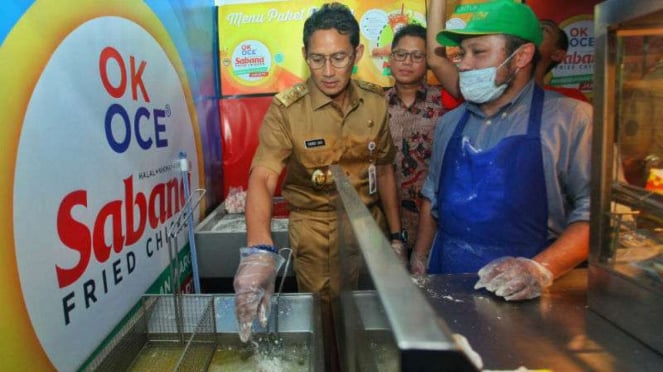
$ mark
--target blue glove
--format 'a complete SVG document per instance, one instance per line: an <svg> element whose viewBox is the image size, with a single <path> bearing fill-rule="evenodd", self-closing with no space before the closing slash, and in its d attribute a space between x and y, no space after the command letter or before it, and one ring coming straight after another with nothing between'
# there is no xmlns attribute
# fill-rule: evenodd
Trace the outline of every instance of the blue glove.
<svg viewBox="0 0 663 372"><path fill-rule="evenodd" d="M240 248L240 262L234 279L235 301L235 310L239 328L239 335L242 342L247 342L251 336L253 321L258 318L263 327L266 327L270 312L271 298L274 290L276 274L284 259L278 254L268 251L255 248Z"/></svg>
<svg viewBox="0 0 663 372"><path fill-rule="evenodd" d="M477 289L484 288L498 296L503 297L508 301L525 300L535 298L540 296L543 290L551 285L553 281L553 275L551 271L537 262L533 260L522 257L502 257L492 261L478 271L479 279L473 288Z"/></svg>

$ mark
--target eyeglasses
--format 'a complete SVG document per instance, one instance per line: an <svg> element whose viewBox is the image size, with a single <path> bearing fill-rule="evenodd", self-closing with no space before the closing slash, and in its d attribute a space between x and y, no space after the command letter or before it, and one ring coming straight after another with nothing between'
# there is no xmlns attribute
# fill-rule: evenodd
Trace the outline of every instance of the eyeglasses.
<svg viewBox="0 0 663 372"><path fill-rule="evenodd" d="M410 52L400 49L392 51L391 55L392 59L396 61L401 62L405 61L410 55L413 62L416 63L420 63L424 61L427 53L420 51L414 51Z"/></svg>
<svg viewBox="0 0 663 372"><path fill-rule="evenodd" d="M354 53L350 54L343 52L340 52L329 55L315 54L309 54L306 59L308 64L310 68L315 69L319 69L323 68L328 59L333 67L338 69L347 67L350 64L354 57Z"/></svg>

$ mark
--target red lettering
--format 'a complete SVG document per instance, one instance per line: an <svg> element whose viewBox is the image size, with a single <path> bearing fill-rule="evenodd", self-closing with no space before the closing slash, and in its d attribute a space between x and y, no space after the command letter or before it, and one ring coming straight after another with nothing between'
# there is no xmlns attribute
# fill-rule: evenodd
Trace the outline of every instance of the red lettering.
<svg viewBox="0 0 663 372"><path fill-rule="evenodd" d="M114 47L107 47L102 50L99 59L99 66L100 76L104 87L111 97L116 98L120 98L125 94L127 86L127 70L126 65L122 56ZM138 101L138 89L140 89L144 102L150 102L150 98L142 78L147 62L143 61L136 67L136 61L134 56L129 56L130 74L129 78L131 82L132 100ZM109 75L109 61L115 61L120 77L119 84L115 85L111 82Z"/></svg>
<svg viewBox="0 0 663 372"><path fill-rule="evenodd" d="M155 229L160 223L164 223L166 221L165 200L164 190L165 188L163 184L159 184L153 188L149 198L149 217L148 215L150 226Z"/></svg>
<svg viewBox="0 0 663 372"><path fill-rule="evenodd" d="M106 47L101 52L99 60L99 67L101 79L105 89L113 98L120 98L125 93L127 81L126 68L119 52L114 48L110 47ZM111 83L108 74L108 62L112 59L117 63L117 67L119 67L120 77L119 85L115 86Z"/></svg>
<svg viewBox="0 0 663 372"><path fill-rule="evenodd" d="M564 59L564 63L567 64L589 64L593 63L593 54L580 54L577 52L575 52L571 54L567 54Z"/></svg>
<svg viewBox="0 0 663 372"><path fill-rule="evenodd" d="M72 215L73 209L77 206L87 207L87 202L86 191L82 190L78 190L72 192L64 197L58 210L57 219L57 229L59 238L64 245L75 251L79 252L79 261L71 268L66 268L56 265L56 275L59 288L63 288L75 282L84 272L88 265L91 254L91 235L86 225L76 220Z"/></svg>
<svg viewBox="0 0 663 372"><path fill-rule="evenodd" d="M132 56L130 57L131 75L132 97L134 101L137 101L137 87L139 86L145 102L150 102L150 99L142 79L142 75L147 63L144 61L141 62L139 67L136 72L135 65L135 58Z"/></svg>
<svg viewBox="0 0 663 372"><path fill-rule="evenodd" d="M134 203L132 177L129 177L124 180L125 190L125 198L126 202L125 206L126 224L126 245L130 246L136 243L142 235L147 221L145 217L147 209L146 204L147 204L145 196L143 193L138 193L135 198L135 202ZM135 225L134 214L137 206L138 218L138 228L134 230Z"/></svg>
<svg viewBox="0 0 663 372"><path fill-rule="evenodd" d="M239 66L247 65L263 65L265 62L264 57L245 57L239 58L241 57L236 57L235 60L235 64Z"/></svg>
<svg viewBox="0 0 663 372"><path fill-rule="evenodd" d="M571 37L585 37L589 36L588 29L587 27L575 27L570 29L569 33Z"/></svg>
<svg viewBox="0 0 663 372"><path fill-rule="evenodd" d="M177 178L173 178L164 183L156 184L151 191L148 200L144 194L140 192L134 195L133 176L123 179L124 187L124 200L112 200L102 206L96 215L92 230L82 221L77 221L73 215L73 210L78 206L87 209L87 190L77 190L65 196L59 206L57 217L57 229L59 237L64 246L79 253L78 262L72 267L68 268L55 264L57 280L60 288L67 287L81 278L88 268L92 255L99 264L108 261L112 254L111 249L116 253L121 253L125 246L129 246L135 243L143 236L148 220L151 228L155 229L179 212L184 205L184 184ZM106 237L110 234L110 245ZM87 210L86 214L94 212Z"/></svg>
<svg viewBox="0 0 663 372"><path fill-rule="evenodd" d="M96 260L101 263L106 262L110 256L110 249L113 248L116 253L121 252L124 246L124 237L122 233L122 218L121 213L122 205L122 201L118 200L107 203L102 207L95 221L93 235L93 248ZM105 226L110 218L112 229L112 245L107 245L105 237Z"/></svg>
<svg viewBox="0 0 663 372"><path fill-rule="evenodd" d="M184 194L183 189L180 191L179 186L181 185L183 187L183 184L176 179L172 179L168 181L166 186L169 200L173 200L176 201L175 206L175 211L171 210L173 206L171 202L167 204L167 210L166 212L168 216L171 216L178 212L183 205L184 205L182 201ZM179 195L181 194L182 198L180 201Z"/></svg>

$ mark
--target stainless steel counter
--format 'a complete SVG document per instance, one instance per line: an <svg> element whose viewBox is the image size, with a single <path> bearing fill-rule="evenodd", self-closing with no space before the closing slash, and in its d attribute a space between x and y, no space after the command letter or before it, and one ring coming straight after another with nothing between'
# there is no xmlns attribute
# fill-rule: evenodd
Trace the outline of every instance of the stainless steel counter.
<svg viewBox="0 0 663 372"><path fill-rule="evenodd" d="M221 204L201 222L196 226L195 233L200 277L204 279L215 278L223 278L232 279L239 263L239 251L240 247L246 246L246 224L244 214L226 214L224 204ZM274 243L278 248L288 247L288 218L273 218L271 227ZM293 265L289 265L287 276L294 276Z"/></svg>
<svg viewBox="0 0 663 372"><path fill-rule="evenodd" d="M484 290L474 290L473 286L477 279L477 275L430 275L419 285L438 315L445 320L452 331L464 335L483 360L485 370L512 370L522 366L531 369L546 369L557 371L663 371L663 356L652 350L592 311L587 308L587 269L577 269L556 281L549 291L539 299L522 302L507 302ZM661 319L660 315L652 315L650 319Z"/></svg>

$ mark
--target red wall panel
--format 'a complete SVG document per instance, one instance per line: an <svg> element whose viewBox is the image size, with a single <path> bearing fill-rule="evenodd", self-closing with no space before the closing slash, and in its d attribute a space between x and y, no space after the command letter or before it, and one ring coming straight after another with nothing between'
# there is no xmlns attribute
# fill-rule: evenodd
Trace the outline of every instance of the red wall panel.
<svg viewBox="0 0 663 372"><path fill-rule="evenodd" d="M245 190L247 189L250 164L258 144L258 132L264 116L273 98L271 95L263 97L254 97L226 99L219 100L219 104L221 123L221 130L223 146L224 192L224 200L231 187L240 187ZM280 196L280 183L275 195Z"/></svg>

